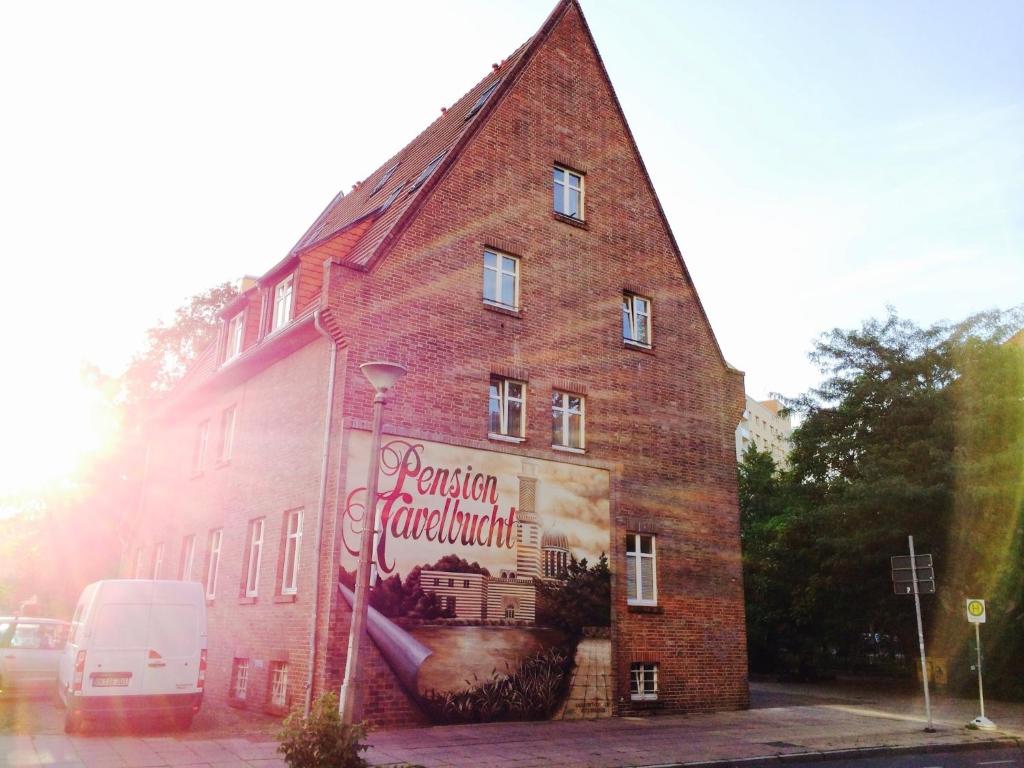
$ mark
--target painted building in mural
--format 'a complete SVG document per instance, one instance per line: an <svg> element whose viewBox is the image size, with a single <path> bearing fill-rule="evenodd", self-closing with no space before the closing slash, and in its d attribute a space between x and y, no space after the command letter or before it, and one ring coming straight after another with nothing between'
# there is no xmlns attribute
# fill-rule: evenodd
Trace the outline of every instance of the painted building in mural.
<svg viewBox="0 0 1024 768"><path fill-rule="evenodd" d="M195 362L149 427L146 478L138 508L126 513L123 575L199 580L205 585L209 608L208 705L281 713L341 684L344 673L356 553L367 502L364 485L371 460L380 475L367 658L367 717L380 724L451 722L461 718L582 717L737 708L747 705L746 658L738 524L734 430L744 408L743 377L724 361L577 1L561 0L539 30L411 142L346 194L339 193L285 257L251 283L222 311L220 336ZM389 398L382 453L369 457L372 391L358 367L370 360L394 360L409 369Z"/></svg>

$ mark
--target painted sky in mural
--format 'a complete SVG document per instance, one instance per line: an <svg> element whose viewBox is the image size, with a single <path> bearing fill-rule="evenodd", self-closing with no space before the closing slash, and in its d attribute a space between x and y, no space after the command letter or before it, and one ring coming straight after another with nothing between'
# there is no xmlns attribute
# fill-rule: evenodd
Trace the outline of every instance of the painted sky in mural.
<svg viewBox="0 0 1024 768"><path fill-rule="evenodd" d="M452 553L486 568L493 574L516 569L517 530L526 515L541 537L558 538L575 557L594 561L609 548L609 475L605 470L419 440L384 436L382 447L375 560L382 575L405 574L414 566L433 562ZM370 434L353 430L349 436L349 458L342 530L347 565L354 562L364 517L366 460L370 447Z"/></svg>

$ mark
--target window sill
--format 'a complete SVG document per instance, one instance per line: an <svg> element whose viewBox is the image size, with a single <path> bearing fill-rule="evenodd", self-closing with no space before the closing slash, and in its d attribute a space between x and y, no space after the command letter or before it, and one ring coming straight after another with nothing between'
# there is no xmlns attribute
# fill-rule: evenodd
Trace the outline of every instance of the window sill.
<svg viewBox="0 0 1024 768"><path fill-rule="evenodd" d="M217 462L216 466L217 470L225 467L230 466L232 460L228 459L224 459L226 460L221 460Z"/></svg>
<svg viewBox="0 0 1024 768"><path fill-rule="evenodd" d="M664 703L656 698L633 698L631 695L631 704L634 709L658 709L664 707Z"/></svg>
<svg viewBox="0 0 1024 768"><path fill-rule="evenodd" d="M586 450L582 448L577 448L568 446L553 444L551 446L552 450L560 451L565 452L583 455L586 454Z"/></svg>
<svg viewBox="0 0 1024 768"><path fill-rule="evenodd" d="M297 594L294 593L275 595L273 602L276 603L292 603L296 602L297 598Z"/></svg>
<svg viewBox="0 0 1024 768"><path fill-rule="evenodd" d="M210 597L206 597L206 603L207 607L211 607L215 604L215 599Z"/></svg>
<svg viewBox="0 0 1024 768"><path fill-rule="evenodd" d="M227 702L229 706L238 709L247 709L247 703L245 699L240 699L233 697L229 697L228 702Z"/></svg>
<svg viewBox="0 0 1024 768"><path fill-rule="evenodd" d="M495 433L488 433L487 437L490 440L518 444L525 442L526 438Z"/></svg>
<svg viewBox="0 0 1024 768"><path fill-rule="evenodd" d="M491 302L485 299L483 302L484 309L503 315L517 318L521 318L521 308L516 308L501 304Z"/></svg>
<svg viewBox="0 0 1024 768"><path fill-rule="evenodd" d="M238 603L241 605L249 605L256 604L258 598L255 596L243 596L239 598Z"/></svg>
<svg viewBox="0 0 1024 768"><path fill-rule="evenodd" d="M644 353L654 355L654 350L653 345L644 344L626 339L623 339L623 344L624 348L632 349L633 350Z"/></svg>
<svg viewBox="0 0 1024 768"><path fill-rule="evenodd" d="M577 218L560 213L556 211L552 211L552 215L555 220L586 230L590 229L586 221L587 220Z"/></svg>
<svg viewBox="0 0 1024 768"><path fill-rule="evenodd" d="M628 604L627 609L629 613L644 614L664 614L664 608L658 605L632 604Z"/></svg>

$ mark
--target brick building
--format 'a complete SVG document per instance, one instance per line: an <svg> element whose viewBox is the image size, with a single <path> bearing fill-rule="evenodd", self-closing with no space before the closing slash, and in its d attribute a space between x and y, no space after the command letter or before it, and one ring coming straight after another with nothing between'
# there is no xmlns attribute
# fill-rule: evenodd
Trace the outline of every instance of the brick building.
<svg viewBox="0 0 1024 768"><path fill-rule="evenodd" d="M406 590L410 566L448 573L431 562L444 556L481 560L491 579L469 578L473 591L493 602L506 582L560 583L543 559L608 556L612 584L607 659L608 701L588 711L599 714L739 708L748 702L733 430L744 409L743 379L723 359L577 1L561 0L536 34L354 190L333 200L285 258L258 278L223 312L222 332L172 393L151 432L145 484L123 570L128 573L204 581L210 606L207 704L280 711L341 683L351 610L338 581L340 568L350 570L364 492L372 391L358 364L389 359L408 366L386 409L378 569ZM416 692L418 669L393 660L373 641L365 656L373 670L366 715L380 723L426 723ZM396 624L423 653L452 663L451 627L411 619ZM464 629L513 648L553 636L546 630L506 626L489 618ZM517 563L515 544L532 556Z"/></svg>

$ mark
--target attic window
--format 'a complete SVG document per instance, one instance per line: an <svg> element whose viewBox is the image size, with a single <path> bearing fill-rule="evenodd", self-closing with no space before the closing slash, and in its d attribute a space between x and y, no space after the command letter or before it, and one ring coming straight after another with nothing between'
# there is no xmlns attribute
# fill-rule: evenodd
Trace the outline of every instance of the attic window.
<svg viewBox="0 0 1024 768"><path fill-rule="evenodd" d="M498 80L493 83L480 95L475 103L468 113L465 119L468 120L475 116L486 103L502 80Z"/></svg>
<svg viewBox="0 0 1024 768"><path fill-rule="evenodd" d="M446 153L447 152L441 152L438 156L433 159L410 186L409 193L411 193L420 187L430 176L443 159Z"/></svg>
<svg viewBox="0 0 1024 768"><path fill-rule="evenodd" d="M383 188L392 177L399 167L400 163L397 163L388 169L375 185L370 194L371 197Z"/></svg>
<svg viewBox="0 0 1024 768"><path fill-rule="evenodd" d="M404 187L404 183L395 188L378 208L378 212L381 213L385 212L398 197Z"/></svg>

